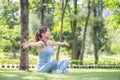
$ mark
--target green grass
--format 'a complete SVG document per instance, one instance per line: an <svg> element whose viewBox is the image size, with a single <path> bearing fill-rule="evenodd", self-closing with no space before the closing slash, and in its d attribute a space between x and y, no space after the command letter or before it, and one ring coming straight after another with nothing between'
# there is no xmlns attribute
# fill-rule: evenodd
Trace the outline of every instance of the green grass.
<svg viewBox="0 0 120 80"><path fill-rule="evenodd" d="M43 73L38 73L34 71L36 70L32 70L32 72L21 72L15 69L0 69L0 80L120 80L120 69L70 69L70 72L68 73L59 74Z"/></svg>

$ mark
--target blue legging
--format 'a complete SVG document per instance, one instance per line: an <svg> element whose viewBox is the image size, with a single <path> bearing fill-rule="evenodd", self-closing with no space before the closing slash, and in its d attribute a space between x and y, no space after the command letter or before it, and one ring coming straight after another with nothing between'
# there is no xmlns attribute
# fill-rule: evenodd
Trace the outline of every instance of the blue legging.
<svg viewBox="0 0 120 80"><path fill-rule="evenodd" d="M68 68L69 62L68 60L63 60L59 62L58 65L57 69L59 69L63 71L66 70L67 66Z"/></svg>
<svg viewBox="0 0 120 80"><path fill-rule="evenodd" d="M56 60L52 60L46 63L38 63L37 70L37 72L52 72L54 70L59 69L63 71L64 70L68 67L69 61L67 60L63 60L58 63Z"/></svg>

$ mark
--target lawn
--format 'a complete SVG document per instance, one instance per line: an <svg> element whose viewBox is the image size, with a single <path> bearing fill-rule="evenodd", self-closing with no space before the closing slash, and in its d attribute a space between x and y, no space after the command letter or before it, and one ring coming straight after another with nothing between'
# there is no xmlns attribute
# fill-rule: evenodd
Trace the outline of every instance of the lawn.
<svg viewBox="0 0 120 80"><path fill-rule="evenodd" d="M16 69L0 69L0 80L120 80L120 69L70 69L70 72L68 73L58 74L42 73L38 73L34 71L36 70L32 70L32 72L21 72Z"/></svg>

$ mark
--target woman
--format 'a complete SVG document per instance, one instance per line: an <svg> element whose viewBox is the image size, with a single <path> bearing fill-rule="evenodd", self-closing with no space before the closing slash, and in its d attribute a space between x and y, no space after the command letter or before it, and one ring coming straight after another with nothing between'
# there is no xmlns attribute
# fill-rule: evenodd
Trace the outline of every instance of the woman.
<svg viewBox="0 0 120 80"><path fill-rule="evenodd" d="M30 43L25 40L26 41L22 44L24 49L25 49L31 46L37 46L39 51L39 61L37 67L37 72L50 72L59 73L68 72L67 68L69 63L68 64L68 60L64 60L59 63L55 60L51 60L51 57L54 53L53 48L52 50L51 46L55 46L64 45L68 46L70 45L66 42L54 42L49 40L49 38L51 34L51 33L48 27L44 26L42 26L36 33L35 38L35 42L32 42Z"/></svg>

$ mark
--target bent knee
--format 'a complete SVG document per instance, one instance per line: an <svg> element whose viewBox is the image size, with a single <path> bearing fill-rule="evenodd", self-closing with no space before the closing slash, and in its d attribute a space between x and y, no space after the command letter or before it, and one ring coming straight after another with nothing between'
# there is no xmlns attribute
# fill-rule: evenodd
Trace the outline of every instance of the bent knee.
<svg viewBox="0 0 120 80"><path fill-rule="evenodd" d="M51 60L50 63L51 65L56 66L58 65L58 62L55 60Z"/></svg>
<svg viewBox="0 0 120 80"><path fill-rule="evenodd" d="M55 60L51 60L50 63L57 64L57 61Z"/></svg>

